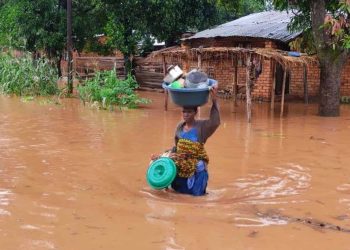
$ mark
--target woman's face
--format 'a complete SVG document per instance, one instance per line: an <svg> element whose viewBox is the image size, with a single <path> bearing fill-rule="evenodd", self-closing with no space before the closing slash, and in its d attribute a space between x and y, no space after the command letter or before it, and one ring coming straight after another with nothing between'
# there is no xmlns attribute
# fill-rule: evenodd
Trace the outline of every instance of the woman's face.
<svg viewBox="0 0 350 250"><path fill-rule="evenodd" d="M196 111L192 109L188 109L184 108L182 111L183 116L183 120L186 122L190 122L194 120L196 113Z"/></svg>

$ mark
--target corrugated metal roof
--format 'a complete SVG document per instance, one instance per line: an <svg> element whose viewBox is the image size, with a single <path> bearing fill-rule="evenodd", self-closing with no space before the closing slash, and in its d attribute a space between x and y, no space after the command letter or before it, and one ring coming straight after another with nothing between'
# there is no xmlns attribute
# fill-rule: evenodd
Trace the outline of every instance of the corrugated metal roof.
<svg viewBox="0 0 350 250"><path fill-rule="evenodd" d="M254 13L227 23L225 23L214 28L205 30L197 33L195 35L183 40L188 40L200 38L228 37L234 36L239 37L247 37L262 38L276 40L284 42L288 42L292 40L302 33L300 32L292 33L288 31L287 26L294 15L292 13L288 13L284 11L264 11L266 12Z"/></svg>

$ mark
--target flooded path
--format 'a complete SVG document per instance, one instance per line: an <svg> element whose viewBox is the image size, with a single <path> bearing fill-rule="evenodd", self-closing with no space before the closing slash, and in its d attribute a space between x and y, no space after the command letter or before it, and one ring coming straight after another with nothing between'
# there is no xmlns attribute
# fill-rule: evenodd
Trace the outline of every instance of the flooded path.
<svg viewBox="0 0 350 250"><path fill-rule="evenodd" d="M313 105L291 104L285 108L288 115L280 120L277 109L275 118L270 114L268 104L253 104L253 124L247 125L244 113L244 103L240 103L235 114L229 101L220 100L222 124L218 130L208 141L206 146L210 159L209 171L210 175L208 195L201 198L150 189L145 182L145 174L151 153L160 152L172 146L174 129L181 117L180 110L171 104L168 112L163 112L163 95L156 93L140 93L154 100L152 104L145 108L120 112L97 111L83 105L77 100L64 100L61 106L42 101L24 102L17 98L0 97L0 245L3 250L22 249L92 249L165 249L169 250L196 249L350 249L350 187L350 106L342 106L342 118L323 118L316 116L317 107ZM200 110L200 116L205 118L210 110L208 105Z"/></svg>

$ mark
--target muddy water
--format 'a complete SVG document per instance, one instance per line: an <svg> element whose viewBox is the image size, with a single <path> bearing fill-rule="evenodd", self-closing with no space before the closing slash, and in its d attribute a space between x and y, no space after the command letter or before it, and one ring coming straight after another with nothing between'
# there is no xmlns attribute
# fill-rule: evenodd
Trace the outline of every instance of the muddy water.
<svg viewBox="0 0 350 250"><path fill-rule="evenodd" d="M222 249L350 249L350 190L350 106L343 106L341 118L321 118L315 115L317 110L314 105L293 104L286 107L287 116L281 119L269 113L268 104L254 104L253 123L248 126L245 119L243 102L234 110L228 101L221 100L222 125L206 145L210 158L210 175L208 195L198 198L162 191L150 190L145 181L145 174L151 153L159 152L172 146L174 128L180 118L180 110L172 105L167 113L162 110L163 95L155 93L141 93L153 99L153 103L147 108L120 112L97 111L84 106L77 100L64 100L60 106L41 101L25 102L15 98L0 97L0 249ZM208 113L208 106L200 110L200 117L205 118Z"/></svg>

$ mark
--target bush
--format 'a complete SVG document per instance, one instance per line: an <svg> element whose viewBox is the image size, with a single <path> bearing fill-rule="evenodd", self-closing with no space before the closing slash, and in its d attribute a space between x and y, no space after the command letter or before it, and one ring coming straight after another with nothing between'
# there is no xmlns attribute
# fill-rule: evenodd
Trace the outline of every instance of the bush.
<svg viewBox="0 0 350 250"><path fill-rule="evenodd" d="M342 104L350 104L350 96L341 96L340 101Z"/></svg>
<svg viewBox="0 0 350 250"><path fill-rule="evenodd" d="M56 70L46 59L40 59L33 61L29 53L24 56L16 58L4 53L0 53L0 92L7 94L14 94L20 96L44 96L57 94L58 92L57 82L58 78Z"/></svg>
<svg viewBox="0 0 350 250"><path fill-rule="evenodd" d="M102 108L106 109L108 108L112 109L116 106L120 107L136 108L140 104L145 104L149 103L149 99L141 98L135 93L135 89L139 86L136 81L131 75L128 75L127 79L123 80L118 79L115 70L111 71L103 71L97 72L95 76L91 79L86 81L83 85L78 86L79 97L85 102L93 103L98 102Z"/></svg>

